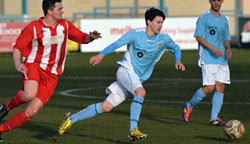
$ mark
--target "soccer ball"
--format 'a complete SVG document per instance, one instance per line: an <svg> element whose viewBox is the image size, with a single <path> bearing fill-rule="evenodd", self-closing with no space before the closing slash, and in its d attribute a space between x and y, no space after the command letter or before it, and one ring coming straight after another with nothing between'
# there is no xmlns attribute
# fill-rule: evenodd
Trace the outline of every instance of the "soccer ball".
<svg viewBox="0 0 250 144"><path fill-rule="evenodd" d="M231 120L229 121L225 124L224 130L225 134L228 138L229 138L233 140L237 140L244 134L245 130L243 123L242 123L238 120Z"/></svg>

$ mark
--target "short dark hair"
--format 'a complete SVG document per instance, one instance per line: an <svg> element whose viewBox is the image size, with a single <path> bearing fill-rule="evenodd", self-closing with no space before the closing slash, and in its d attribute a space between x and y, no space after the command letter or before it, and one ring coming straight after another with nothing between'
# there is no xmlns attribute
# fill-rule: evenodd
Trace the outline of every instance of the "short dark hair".
<svg viewBox="0 0 250 144"><path fill-rule="evenodd" d="M165 20L165 14L160 10L153 7L152 7L145 12L145 17L146 25L148 25L147 20L153 21L153 20L156 16L160 16L164 19L162 20Z"/></svg>
<svg viewBox="0 0 250 144"><path fill-rule="evenodd" d="M52 10L55 8L55 3L58 2L62 2L62 0L43 0L42 6L44 14L44 16L46 16L49 9Z"/></svg>

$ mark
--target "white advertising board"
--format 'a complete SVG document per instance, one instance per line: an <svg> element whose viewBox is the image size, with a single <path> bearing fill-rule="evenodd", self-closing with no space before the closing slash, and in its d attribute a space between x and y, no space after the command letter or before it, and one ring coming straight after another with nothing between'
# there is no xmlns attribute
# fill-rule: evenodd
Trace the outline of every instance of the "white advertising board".
<svg viewBox="0 0 250 144"><path fill-rule="evenodd" d="M102 36L102 38L88 44L82 44L80 48L82 53L83 52L99 52L101 51L107 46L119 39L122 35L131 30L135 28L141 28L146 26L145 21L145 19L82 19L80 22L80 27L81 31L88 33L91 31L96 30L100 32ZM198 46L196 41L194 37L193 36L195 28L197 18L195 17L183 17L179 18L166 18L164 22L163 27L161 32L169 34L174 41L180 46L182 50L191 49L197 49ZM126 46L120 47L122 48L117 49L117 51L122 51L126 50Z"/></svg>

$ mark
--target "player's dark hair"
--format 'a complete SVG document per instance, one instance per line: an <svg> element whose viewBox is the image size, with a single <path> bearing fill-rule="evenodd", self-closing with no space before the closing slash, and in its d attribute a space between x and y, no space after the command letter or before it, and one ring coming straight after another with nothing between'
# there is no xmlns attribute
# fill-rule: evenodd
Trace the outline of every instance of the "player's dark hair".
<svg viewBox="0 0 250 144"><path fill-rule="evenodd" d="M149 9L145 12L145 17L146 25L148 25L147 20L153 21L153 19L157 16L159 16L163 18L164 21L165 19L165 14L160 10L153 7Z"/></svg>
<svg viewBox="0 0 250 144"><path fill-rule="evenodd" d="M44 16L46 16L48 12L49 9L52 10L55 8L55 3L58 2L62 2L62 0L43 0L42 6L44 14Z"/></svg>

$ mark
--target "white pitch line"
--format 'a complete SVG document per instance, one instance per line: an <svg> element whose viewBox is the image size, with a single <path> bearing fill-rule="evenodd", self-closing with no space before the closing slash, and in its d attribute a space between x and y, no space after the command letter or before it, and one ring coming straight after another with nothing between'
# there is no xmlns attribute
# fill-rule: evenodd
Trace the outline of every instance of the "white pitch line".
<svg viewBox="0 0 250 144"><path fill-rule="evenodd" d="M60 95L70 97L81 98L98 99L105 99L106 97L107 96L103 97L96 96L90 95L82 95L72 94L72 92L88 90L101 89L106 88L104 87L88 87L90 88L85 88L71 89L59 92ZM174 104L183 104L187 101L171 101L155 100L151 100L145 99L146 102L157 103ZM250 103L248 102L242 103L244 102L223 102L223 104L228 105L250 105ZM202 104L211 104L211 102L202 102L204 101L200 102ZM127 99L131 101L133 99Z"/></svg>

